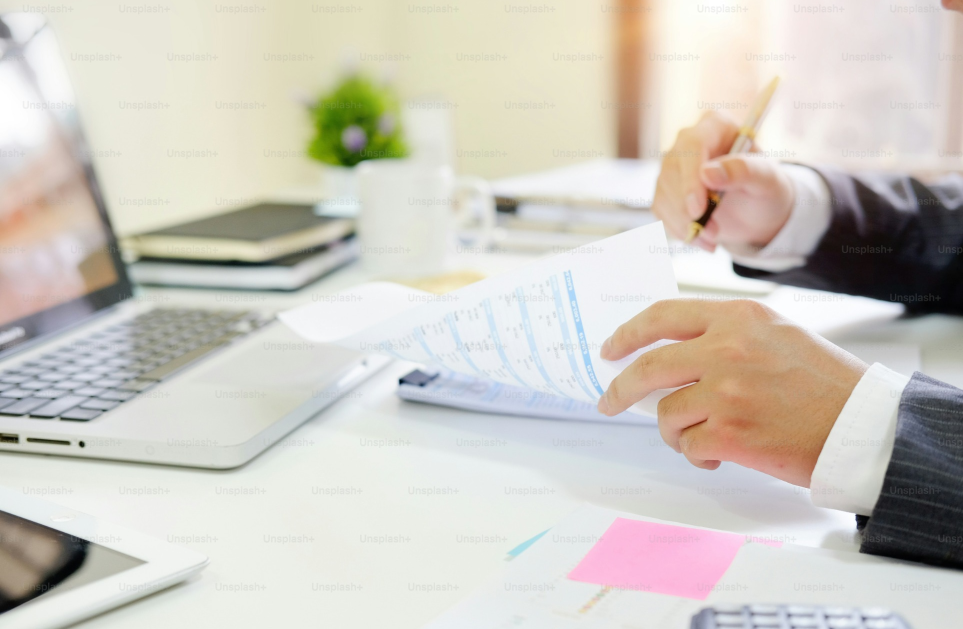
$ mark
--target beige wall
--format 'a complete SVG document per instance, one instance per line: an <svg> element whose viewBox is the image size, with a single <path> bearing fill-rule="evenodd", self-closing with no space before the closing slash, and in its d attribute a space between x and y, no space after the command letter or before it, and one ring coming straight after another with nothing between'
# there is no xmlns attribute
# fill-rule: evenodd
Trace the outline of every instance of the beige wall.
<svg viewBox="0 0 963 629"><path fill-rule="evenodd" d="M500 176L566 164L591 158L612 155L615 145L615 112L611 107L614 89L612 26L614 17L597 1L514 2L475 0L441 3L414 0L396 3L391 40L396 50L410 54L410 60L398 64L401 86L410 95L441 93L453 106L460 169L485 176ZM428 7L439 6L457 9L447 13L425 13Z"/></svg>
<svg viewBox="0 0 963 629"><path fill-rule="evenodd" d="M615 144L614 114L601 105L612 93L610 34L611 15L594 3L561 0L556 3L509 4L470 0L435 4L412 0L84 0L0 0L0 10L41 10L47 13L59 33L115 228L124 235L241 204L282 187L317 181L320 169L302 156L310 128L298 98L332 82L348 60L378 73L393 72L403 97L436 96L452 103L460 170L488 176L523 172L610 154ZM494 55L496 60L474 61L465 55ZM541 7L547 11L522 13L507 9ZM383 64L382 55L397 60Z"/></svg>

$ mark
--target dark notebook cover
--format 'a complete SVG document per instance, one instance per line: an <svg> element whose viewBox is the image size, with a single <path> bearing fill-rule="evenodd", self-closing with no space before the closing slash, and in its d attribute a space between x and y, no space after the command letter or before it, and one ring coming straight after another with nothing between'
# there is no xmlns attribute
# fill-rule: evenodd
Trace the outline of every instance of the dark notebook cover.
<svg viewBox="0 0 963 629"><path fill-rule="evenodd" d="M236 240L257 242L318 227L339 219L315 216L313 205L273 203L262 203L256 205L147 233L141 236L162 236Z"/></svg>

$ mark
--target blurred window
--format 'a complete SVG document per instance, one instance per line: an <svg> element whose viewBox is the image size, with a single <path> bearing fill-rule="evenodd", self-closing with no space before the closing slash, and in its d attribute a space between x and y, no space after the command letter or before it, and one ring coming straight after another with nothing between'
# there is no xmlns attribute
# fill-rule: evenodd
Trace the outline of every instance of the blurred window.
<svg viewBox="0 0 963 629"><path fill-rule="evenodd" d="M741 120L758 89L775 74L783 78L779 93L760 140L764 149L781 159L830 161L850 166L954 166L960 162L963 51L960 47L960 16L942 9L939 0L732 0L652 0L656 3L648 48L644 53L650 79L644 90L653 97L652 118L643 125L643 157L652 157L671 145L679 128L693 124L705 110L716 109Z"/></svg>

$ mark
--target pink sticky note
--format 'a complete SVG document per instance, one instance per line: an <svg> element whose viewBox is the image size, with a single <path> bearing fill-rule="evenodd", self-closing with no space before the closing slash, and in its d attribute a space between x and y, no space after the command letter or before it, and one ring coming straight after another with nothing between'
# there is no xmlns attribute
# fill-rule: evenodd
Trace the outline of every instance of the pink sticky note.
<svg viewBox="0 0 963 629"><path fill-rule="evenodd" d="M617 518L574 570L567 577L572 580L619 588L666 594L700 600L704 600L726 571L746 539L742 535L627 519Z"/></svg>

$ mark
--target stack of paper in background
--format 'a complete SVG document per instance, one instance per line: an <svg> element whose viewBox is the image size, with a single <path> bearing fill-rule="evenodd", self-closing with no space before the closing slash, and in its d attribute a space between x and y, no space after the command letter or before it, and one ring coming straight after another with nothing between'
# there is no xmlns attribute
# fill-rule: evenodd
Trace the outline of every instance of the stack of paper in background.
<svg viewBox="0 0 963 629"><path fill-rule="evenodd" d="M496 245L503 249L556 252L584 246L596 240L656 221L651 209L660 168L658 160L600 159L561 168L498 180L492 183L498 205L499 232ZM766 295L776 286L770 282L739 277L733 270L731 259L723 249L708 253L692 245L669 243L678 284L684 289L702 290L750 295Z"/></svg>
<svg viewBox="0 0 963 629"><path fill-rule="evenodd" d="M655 160L600 159L548 171L498 180L493 183L499 211L499 225L506 228L501 246L518 249L542 249L554 247L563 242L575 246L653 222L655 219L650 210L660 166Z"/></svg>
<svg viewBox="0 0 963 629"><path fill-rule="evenodd" d="M295 290L358 257L359 249L354 238L354 220L316 216L313 204L262 203L221 214L132 237L124 242L124 247L138 259L129 266L130 277L135 283L214 288L277 290Z"/></svg>

